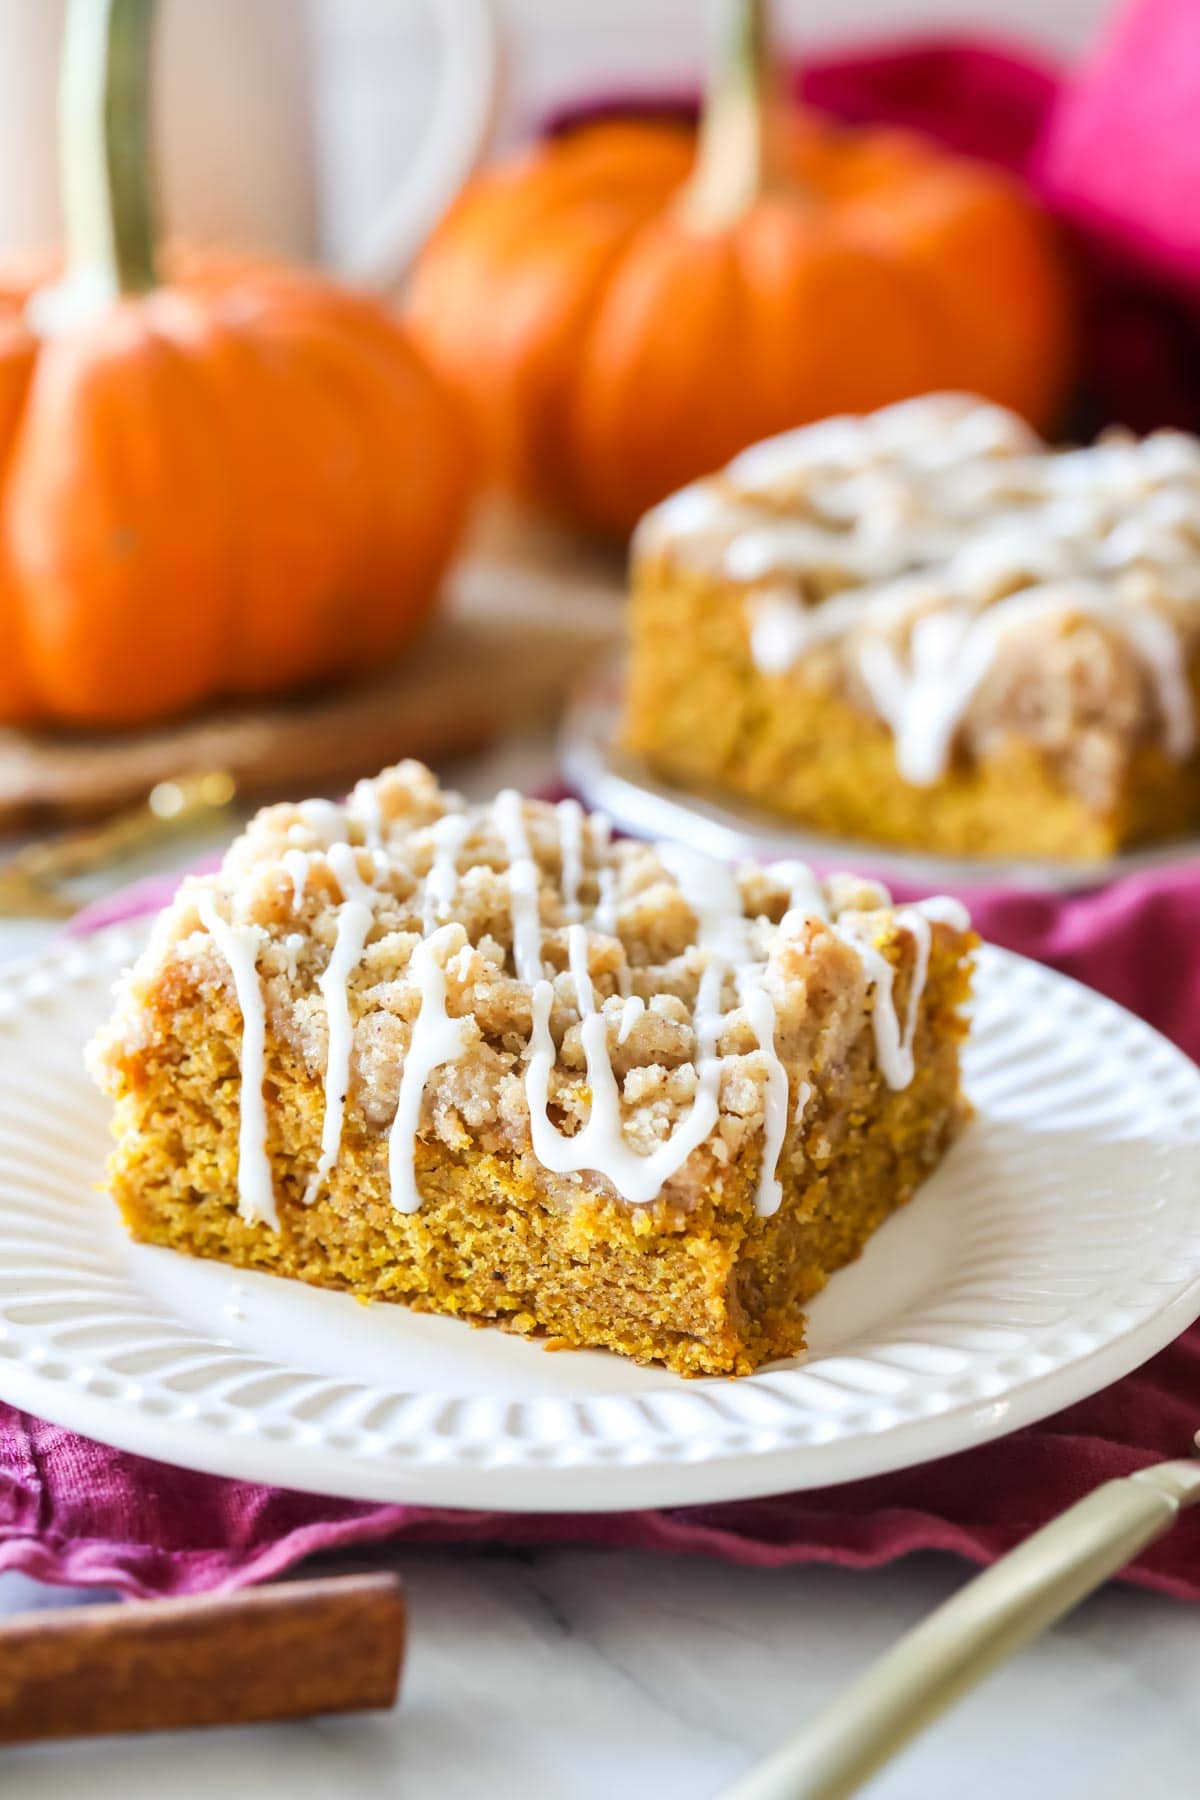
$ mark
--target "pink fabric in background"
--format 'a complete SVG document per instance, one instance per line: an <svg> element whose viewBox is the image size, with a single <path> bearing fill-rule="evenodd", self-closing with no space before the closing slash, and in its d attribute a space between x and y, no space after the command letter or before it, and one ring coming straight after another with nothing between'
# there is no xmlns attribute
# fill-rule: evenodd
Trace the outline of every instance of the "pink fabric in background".
<svg viewBox="0 0 1200 1800"><path fill-rule="evenodd" d="M1114 8L1099 42L1066 89L1038 161L1039 181L1064 214L1075 218L1088 232L1109 238L1130 256L1195 289L1200 276L1200 8L1193 0L1140 0Z"/></svg>
<svg viewBox="0 0 1200 1800"><path fill-rule="evenodd" d="M719 1506L606 1515L518 1515L342 1502L188 1473L95 1444L58 1427L0 1406L0 1568L16 1567L50 1582L113 1585L133 1595L190 1592L260 1581L319 1551L383 1544L594 1545L709 1554L760 1567L821 1560L865 1568L920 1549L948 1550L986 1563L1102 1479L1131 1472L1161 1457L1184 1454L1200 1421L1200 1332L1197 1326L1137 1373L1044 1424L935 1464L829 1490ZM988 940L1032 954L1108 993L1148 1019L1200 1060L1200 868L1191 865L1139 876L1099 893L1066 898L989 890L968 895L977 924ZM1186 1598L1200 1598L1200 1515L1192 1514L1133 1566L1129 1578ZM84 915L75 928L87 930L150 910L168 898L171 884L151 881Z"/></svg>

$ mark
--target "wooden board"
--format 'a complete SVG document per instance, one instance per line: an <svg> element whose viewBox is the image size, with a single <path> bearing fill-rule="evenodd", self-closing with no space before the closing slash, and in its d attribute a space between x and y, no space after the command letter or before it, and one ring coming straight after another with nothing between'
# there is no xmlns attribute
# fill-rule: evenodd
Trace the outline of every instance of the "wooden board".
<svg viewBox="0 0 1200 1800"><path fill-rule="evenodd" d="M160 779L218 769L234 775L241 793L256 799L339 787L406 755L436 762L481 748L504 733L554 720L567 690L620 644L624 623L622 559L494 507L485 514L447 584L446 602L428 632L400 664L376 681L290 702L230 708L148 731L113 735L37 735L0 730L0 830L102 814L141 797Z"/></svg>

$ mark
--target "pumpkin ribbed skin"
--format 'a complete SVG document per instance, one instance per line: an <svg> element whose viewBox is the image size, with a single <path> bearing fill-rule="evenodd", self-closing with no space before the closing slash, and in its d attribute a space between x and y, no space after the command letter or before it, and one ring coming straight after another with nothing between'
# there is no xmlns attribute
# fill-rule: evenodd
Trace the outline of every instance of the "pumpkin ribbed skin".
<svg viewBox="0 0 1200 1800"><path fill-rule="evenodd" d="M805 120L788 123L775 178L731 225L699 229L679 202L694 161L692 134L666 124L603 121L538 146L471 185L417 263L408 312L419 342L473 404L494 472L522 496L589 526L624 534L648 506L759 438L834 412L867 410L930 389L970 389L1012 407L1043 428L1052 424L1069 376L1068 288L1049 225L1008 179L893 131L850 132Z"/></svg>
<svg viewBox="0 0 1200 1800"><path fill-rule="evenodd" d="M214 261L180 268L176 283L118 301L86 322L36 340L23 320L27 294L18 282L0 292L0 721L122 727L148 722L218 697L258 695L373 668L397 652L423 621L463 520L474 475L470 428L463 409L382 306L315 277L252 262Z"/></svg>

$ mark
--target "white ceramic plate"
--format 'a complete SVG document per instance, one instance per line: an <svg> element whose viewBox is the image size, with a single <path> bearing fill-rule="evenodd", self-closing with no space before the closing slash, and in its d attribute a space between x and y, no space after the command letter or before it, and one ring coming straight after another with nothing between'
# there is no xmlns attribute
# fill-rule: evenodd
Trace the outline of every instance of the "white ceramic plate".
<svg viewBox="0 0 1200 1800"><path fill-rule="evenodd" d="M999 950L983 951L967 1080L979 1114L934 1179L811 1308L811 1353L743 1380L686 1381L600 1353L548 1354L537 1343L224 1268L129 1244L96 1184L106 1149L108 1107L82 1070L81 1047L107 1009L113 975L138 949L146 927L124 925L0 973L0 1398L113 1444L188 1467L346 1496L516 1510L601 1510L746 1497L862 1477L964 1449L1076 1401L1138 1365L1200 1314L1200 1070L1141 1023L1079 986Z"/></svg>
<svg viewBox="0 0 1200 1800"><path fill-rule="evenodd" d="M591 808L606 811L620 828L636 836L685 842L721 858L765 860L797 858L823 869L846 868L929 889L948 887L958 891L989 883L1063 892L1082 891L1149 868L1200 858L1200 838L1192 837L1098 861L1082 862L954 857L898 849L863 840L840 839L794 826L770 813L685 791L659 778L639 758L616 747L616 737L621 705L621 674L610 665L593 674L576 693L565 718L560 743L560 763L567 783Z"/></svg>

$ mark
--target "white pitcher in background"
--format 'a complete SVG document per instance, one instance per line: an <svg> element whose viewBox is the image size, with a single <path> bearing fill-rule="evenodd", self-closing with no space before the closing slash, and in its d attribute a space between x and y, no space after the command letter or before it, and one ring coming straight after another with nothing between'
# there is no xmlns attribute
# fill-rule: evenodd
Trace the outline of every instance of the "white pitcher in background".
<svg viewBox="0 0 1200 1800"><path fill-rule="evenodd" d="M166 229L199 241L220 241L305 259L318 252L311 21L306 0L163 0L155 32L155 132ZM342 258L342 273L382 288L394 284L478 160L489 133L496 95L498 54L491 0L394 0L424 17L436 47L439 75L426 133L399 187L365 237ZM0 252L52 246L60 237L56 94L66 0L0 0Z"/></svg>

